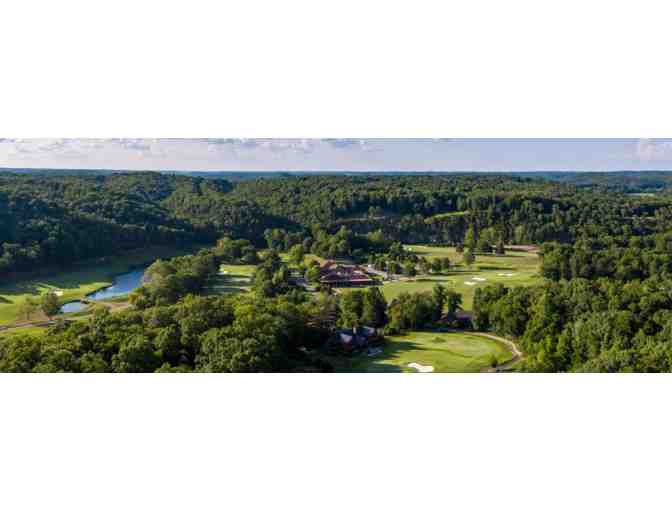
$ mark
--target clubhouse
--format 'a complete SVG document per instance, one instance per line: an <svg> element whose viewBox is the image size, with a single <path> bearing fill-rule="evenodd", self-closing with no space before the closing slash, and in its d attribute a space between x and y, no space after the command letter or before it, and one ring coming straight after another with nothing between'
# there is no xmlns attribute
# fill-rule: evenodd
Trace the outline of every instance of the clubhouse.
<svg viewBox="0 0 672 510"><path fill-rule="evenodd" d="M321 266L321 274L320 283L325 285L334 286L363 286L370 285L374 283L373 279L360 267L356 265L350 265L340 264L330 259Z"/></svg>

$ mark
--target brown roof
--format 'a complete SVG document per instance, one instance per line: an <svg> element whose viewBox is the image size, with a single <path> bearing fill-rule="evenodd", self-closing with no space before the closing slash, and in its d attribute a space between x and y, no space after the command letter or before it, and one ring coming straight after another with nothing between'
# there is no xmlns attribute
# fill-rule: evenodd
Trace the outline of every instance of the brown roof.
<svg viewBox="0 0 672 510"><path fill-rule="evenodd" d="M332 261L328 261L322 268L322 276L320 280L325 283L340 282L368 283L373 281L363 270L356 266L351 266L339 265Z"/></svg>

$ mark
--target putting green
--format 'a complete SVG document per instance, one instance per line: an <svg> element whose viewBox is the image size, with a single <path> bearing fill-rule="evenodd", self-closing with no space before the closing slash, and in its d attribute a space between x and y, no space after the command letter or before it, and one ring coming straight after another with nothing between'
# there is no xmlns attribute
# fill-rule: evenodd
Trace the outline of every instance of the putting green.
<svg viewBox="0 0 672 510"><path fill-rule="evenodd" d="M499 364L509 361L513 356L505 345L495 340L463 332L445 333L423 331L388 337L382 353L371 357L364 353L350 357L342 356L333 356L328 359L338 372L415 372L415 369L407 367L411 362L427 367L433 367L433 372L478 372L484 368L490 367L493 359Z"/></svg>

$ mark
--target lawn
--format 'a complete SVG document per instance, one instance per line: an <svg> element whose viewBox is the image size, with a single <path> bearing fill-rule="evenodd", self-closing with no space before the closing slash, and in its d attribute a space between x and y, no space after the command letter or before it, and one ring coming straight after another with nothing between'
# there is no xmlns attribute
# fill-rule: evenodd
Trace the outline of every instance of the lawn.
<svg viewBox="0 0 672 510"><path fill-rule="evenodd" d="M406 335L388 336L383 353L376 356L370 357L363 353L352 357L338 356L331 357L329 360L338 372L416 372L413 368L408 367L408 363L417 363L426 367L432 366L434 372L477 372L490 366L494 357L499 365L511 359L512 355L505 345L497 341L463 332L448 333L430 332L412 332Z"/></svg>
<svg viewBox="0 0 672 510"><path fill-rule="evenodd" d="M493 283L500 283L511 286L524 285L530 285L539 282L541 278L538 274L540 260L537 254L522 252L507 252L504 256L488 255L477 255L475 264L470 268L460 265L462 254L456 252L455 248L418 245L406 245L407 249L418 255L423 256L431 260L438 257L448 257L454 265L452 269L445 274L439 275L422 275L410 281L397 281L383 284L381 290L389 302L403 292L417 292L428 291L437 283L444 284L463 295L463 309L468 310L472 309L474 291L477 287Z"/></svg>
<svg viewBox="0 0 672 510"><path fill-rule="evenodd" d="M70 270L47 276L33 278L28 280L0 285L0 324L7 324L16 321L20 304L29 296L37 298L42 294L50 290L62 292L59 298L60 302L64 303L82 298L88 294L112 284L112 280L115 275L126 272L135 267L150 263L158 258L166 258L193 252L196 248L190 247L181 248L163 247L148 247L117 256L111 256L101 260L80 265ZM40 314L36 313L33 318L38 320Z"/></svg>

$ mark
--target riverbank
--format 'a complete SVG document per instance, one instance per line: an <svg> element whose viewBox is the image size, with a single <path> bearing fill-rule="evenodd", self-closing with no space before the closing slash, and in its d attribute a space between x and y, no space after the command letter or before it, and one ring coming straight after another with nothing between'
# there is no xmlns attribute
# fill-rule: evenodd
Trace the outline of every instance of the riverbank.
<svg viewBox="0 0 672 510"><path fill-rule="evenodd" d="M57 292L61 303L65 303L81 299L92 293L112 285L114 276L151 263L158 258L167 258L191 253L199 249L202 245L191 245L182 247L162 246L153 246L127 252L120 255L115 255L96 260L84 265L78 265L72 270L32 278L0 285L0 325L12 324L18 320L20 307L29 296L39 300L40 295L49 291ZM38 310L31 319L38 321L45 318Z"/></svg>

